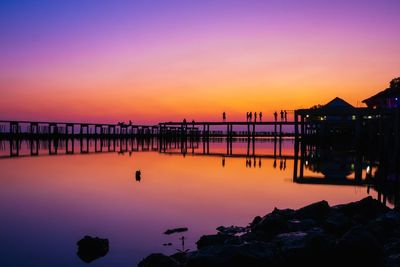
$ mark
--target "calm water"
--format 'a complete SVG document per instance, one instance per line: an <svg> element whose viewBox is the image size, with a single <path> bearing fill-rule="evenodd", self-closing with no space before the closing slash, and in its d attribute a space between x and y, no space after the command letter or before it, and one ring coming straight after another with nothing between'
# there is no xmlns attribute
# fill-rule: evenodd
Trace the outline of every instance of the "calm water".
<svg viewBox="0 0 400 267"><path fill-rule="evenodd" d="M182 247L178 239L182 235L187 238L185 248L194 249L195 243L201 235L215 233L215 228L221 225L246 225L257 215L265 215L275 207L284 208L289 207L296 208L325 198L331 205L357 200L368 195L366 186L352 186L298 184L293 182L293 141L282 142L282 151L275 150L278 158L274 158L274 142L256 143L254 153L263 157L221 157L227 150L226 143L209 143L209 156L192 155L192 151L202 154L204 147L200 142L194 149L188 148L185 155L180 154L181 149L167 149L177 153L161 153L153 150L120 154L116 152L103 153L45 156L47 147L42 145L39 157L0 158L0 211L1 215L0 234L2 241L0 245L0 266L88 266L76 256L76 242L86 235L108 238L110 242L110 249L107 255L90 263L91 266L135 266L143 257L153 252L173 253ZM168 236L162 234L167 228L188 226L189 232ZM233 144L233 154L246 154L250 149L245 142ZM9 154L8 143L2 143L0 156ZM143 172L141 182L135 181L134 172L139 169ZM322 176L305 168L305 175ZM28 151L28 145L23 143L19 152ZM372 190L368 193L376 198L376 192ZM173 245L169 247L162 246L170 241Z"/></svg>

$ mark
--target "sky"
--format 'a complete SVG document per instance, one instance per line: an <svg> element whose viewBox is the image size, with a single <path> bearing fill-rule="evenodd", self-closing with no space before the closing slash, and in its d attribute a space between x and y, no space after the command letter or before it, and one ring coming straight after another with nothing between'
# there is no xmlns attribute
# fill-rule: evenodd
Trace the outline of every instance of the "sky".
<svg viewBox="0 0 400 267"><path fill-rule="evenodd" d="M265 119L271 118L275 110L305 108L318 104L323 104L338 96L356 106L362 106L361 101L387 87L392 78L400 76L400 17L398 13L400 1L396 0L244 0L240 1L232 0L170 0L114 1L92 0L16 1L0 0L0 119L112 122L131 120L138 123L153 123L177 120L221 120L221 112L226 111L228 120L243 120L247 111L263 112Z"/></svg>

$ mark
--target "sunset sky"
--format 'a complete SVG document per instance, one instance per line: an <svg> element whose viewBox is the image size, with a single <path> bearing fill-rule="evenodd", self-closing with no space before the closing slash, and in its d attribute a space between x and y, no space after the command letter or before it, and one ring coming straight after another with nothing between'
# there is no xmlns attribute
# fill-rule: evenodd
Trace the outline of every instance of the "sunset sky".
<svg viewBox="0 0 400 267"><path fill-rule="evenodd" d="M143 123L186 119L204 120L220 120L222 111L228 112L228 119L244 119L246 111L263 111L265 117L271 116L274 110L303 108L327 102L338 95L356 106L364 99L387 87L390 80L400 75L400 1L396 0L263 0L253 1L193 0L91 1L87 0L49 1L3 1L0 6L0 119L57 120L102 122L131 121Z"/></svg>

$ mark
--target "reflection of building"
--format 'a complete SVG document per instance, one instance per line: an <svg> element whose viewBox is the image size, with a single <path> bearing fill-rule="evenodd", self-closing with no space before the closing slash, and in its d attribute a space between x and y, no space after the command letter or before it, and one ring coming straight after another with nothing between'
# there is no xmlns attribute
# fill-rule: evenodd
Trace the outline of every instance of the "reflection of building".
<svg viewBox="0 0 400 267"><path fill-rule="evenodd" d="M348 151L339 151L328 149L324 150L321 150L317 153L312 153L306 155L307 159L307 163L305 168L313 172L323 174L325 178L334 179L345 179L353 173L354 169L354 156Z"/></svg>
<svg viewBox="0 0 400 267"><path fill-rule="evenodd" d="M301 143L299 152L296 148L294 167L294 180L296 183L319 184L356 185L368 184L370 175L368 171L363 172L363 169L372 168L367 166L367 162L363 162L361 156L354 151L351 147L336 147L328 146L322 147L314 145ZM312 174L304 175L304 169L311 171ZM301 156L296 155L298 151ZM319 174L322 174L322 178Z"/></svg>
<svg viewBox="0 0 400 267"><path fill-rule="evenodd" d="M393 79L390 83L390 87L369 98L362 101L364 103L370 108L400 108L400 77Z"/></svg>

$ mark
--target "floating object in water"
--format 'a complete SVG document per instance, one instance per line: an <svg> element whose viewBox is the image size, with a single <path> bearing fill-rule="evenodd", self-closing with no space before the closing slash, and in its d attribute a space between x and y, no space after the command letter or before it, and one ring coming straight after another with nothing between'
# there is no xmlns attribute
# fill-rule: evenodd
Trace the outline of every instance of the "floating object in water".
<svg viewBox="0 0 400 267"><path fill-rule="evenodd" d="M135 174L135 177L136 181L140 182L141 180L141 171L139 170L137 170Z"/></svg>
<svg viewBox="0 0 400 267"><path fill-rule="evenodd" d="M171 234L184 232L188 231L188 228L184 227L179 228L169 229L163 233L166 235L170 235Z"/></svg>

